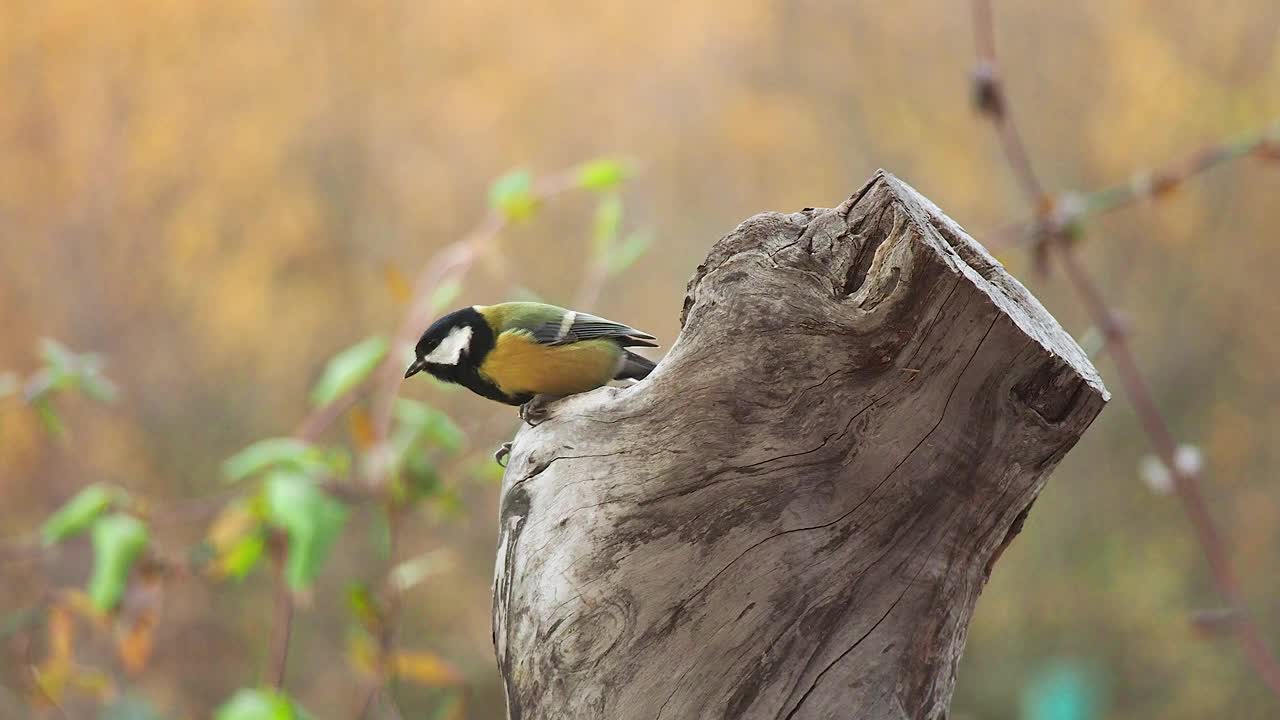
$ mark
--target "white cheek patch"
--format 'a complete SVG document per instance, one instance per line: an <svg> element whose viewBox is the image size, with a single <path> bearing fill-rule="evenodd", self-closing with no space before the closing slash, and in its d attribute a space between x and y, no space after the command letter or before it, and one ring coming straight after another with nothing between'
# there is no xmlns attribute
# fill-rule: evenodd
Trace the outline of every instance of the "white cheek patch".
<svg viewBox="0 0 1280 720"><path fill-rule="evenodd" d="M457 365L464 350L468 350L474 329L465 325L458 327L452 328L443 341L429 354L423 359L428 363L447 365Z"/></svg>

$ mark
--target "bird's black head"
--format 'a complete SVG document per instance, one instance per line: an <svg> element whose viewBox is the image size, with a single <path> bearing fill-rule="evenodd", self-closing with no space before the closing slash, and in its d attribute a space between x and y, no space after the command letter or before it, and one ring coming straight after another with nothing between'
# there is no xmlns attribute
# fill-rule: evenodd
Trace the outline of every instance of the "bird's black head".
<svg viewBox="0 0 1280 720"><path fill-rule="evenodd" d="M478 357L477 349L492 345L492 333L482 314L472 306L449 313L435 321L421 336L415 348L415 360L406 371L405 379L424 370L443 379L452 379L461 366Z"/></svg>

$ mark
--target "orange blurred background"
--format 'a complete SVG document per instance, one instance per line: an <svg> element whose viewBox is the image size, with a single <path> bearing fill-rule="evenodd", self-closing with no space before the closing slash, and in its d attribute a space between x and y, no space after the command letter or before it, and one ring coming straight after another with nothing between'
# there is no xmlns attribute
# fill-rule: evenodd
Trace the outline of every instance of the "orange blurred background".
<svg viewBox="0 0 1280 720"><path fill-rule="evenodd" d="M75 490L96 479L117 483L161 509L153 531L157 545L178 551L201 540L208 522L199 499L225 495L219 463L256 439L288 434L309 409L307 395L329 356L366 336L393 331L406 309L387 276L409 276L484 216L488 183L514 166L548 174L603 154L633 157L643 171L625 186L623 229L651 229L654 245L588 309L674 340L685 282L715 239L755 212L839 204L879 166L913 184L984 242L1025 211L988 124L971 109L968 81L974 55L966 3L785 1L656 3L344 2L18 2L0 4L0 370L31 373L41 336L103 354L121 395L115 405L61 401L69 438L53 441L17 398L0 401L0 537L24 537ZM1148 449L1122 393L1059 468L981 598L960 673L952 718L1271 718L1278 710L1228 638L1196 632L1192 612L1217 606L1199 550L1175 500L1144 485L1137 468ZM1091 221L1080 252L1134 329L1133 343L1179 438L1204 452L1209 500L1270 644L1280 646L1280 446L1273 442L1280 419L1280 297L1273 274L1280 265L1280 166L1249 159L1212 172L1164 199ZM1040 173L1055 189L1099 188L1223 138L1256 131L1280 118L1280 5L1271 0L1211 4L1091 0L1071 4L996 2L996 28L1009 95ZM408 595L400 641L447 657L466 677L467 717L488 720L504 713L488 627L498 485L469 471L516 428L512 410L416 381L402 392L447 410L469 433L467 452L446 479L461 509L430 505L406 528L405 552L446 551L452 562ZM204 717L237 688L257 682L271 620L271 584L261 571L241 584L192 580L169 589L149 670L125 684L171 717ZM348 717L358 686L348 665L344 583L369 574L371 519L356 513L310 604L299 611L286 688L320 718ZM593 199L571 194L499 238L522 291L483 267L468 277L457 304L497 302L530 291L551 302L571 303L588 265ZM74 544L35 560L0 564L0 615L35 604L47 588L83 584L90 558L86 544ZM1078 338L1090 324L1059 276L1035 277L1021 248L996 248L997 255ZM23 659L9 647L0 657L0 717L26 717ZM395 692L405 717L445 717L457 692L402 684ZM1079 715L1045 715L1053 692L1079 697ZM109 654L85 645L83 661L110 665ZM1098 367L1118 392L1104 353Z"/></svg>

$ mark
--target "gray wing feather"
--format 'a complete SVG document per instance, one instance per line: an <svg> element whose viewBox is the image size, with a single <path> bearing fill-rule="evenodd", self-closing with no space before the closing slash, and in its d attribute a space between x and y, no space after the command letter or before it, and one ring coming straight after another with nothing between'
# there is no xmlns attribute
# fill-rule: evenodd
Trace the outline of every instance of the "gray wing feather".
<svg viewBox="0 0 1280 720"><path fill-rule="evenodd" d="M604 338L613 339L620 345L626 347L636 346L649 347L657 347L654 336L626 325L581 312L577 312L570 323L560 322L546 322L533 329L534 339L539 343L551 345L561 345L593 339Z"/></svg>

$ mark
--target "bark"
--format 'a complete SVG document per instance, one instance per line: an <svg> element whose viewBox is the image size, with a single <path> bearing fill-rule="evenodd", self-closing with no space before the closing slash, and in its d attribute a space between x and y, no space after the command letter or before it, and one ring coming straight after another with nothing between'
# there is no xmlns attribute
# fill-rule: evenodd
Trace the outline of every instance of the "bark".
<svg viewBox="0 0 1280 720"><path fill-rule="evenodd" d="M958 226L912 188L882 171L839 208L756 215L716 243L689 283L679 339L649 378L629 388L605 388L551 404L549 420L519 433L503 484L494 597L494 638L511 720L765 718L945 718L973 607L996 559L1019 529L1048 474L1100 411L1109 396L1085 354L1034 297Z"/></svg>

